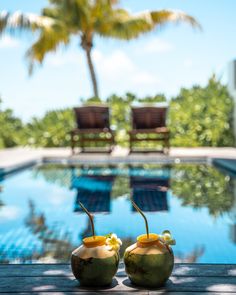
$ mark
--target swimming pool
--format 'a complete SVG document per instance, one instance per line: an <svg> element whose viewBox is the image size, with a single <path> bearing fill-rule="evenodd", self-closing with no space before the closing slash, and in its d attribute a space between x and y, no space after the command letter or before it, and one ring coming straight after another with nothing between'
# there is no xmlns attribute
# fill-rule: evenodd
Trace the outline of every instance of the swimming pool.
<svg viewBox="0 0 236 295"><path fill-rule="evenodd" d="M32 167L0 180L0 263L69 262L71 251L79 245L83 237L91 234L88 218L81 210L78 204L79 199L95 216L95 228L97 233L101 235L115 232L123 241L122 251L135 240L138 235L145 232L145 228L142 218L132 207L129 198L131 194L136 202L146 214L149 222L150 231L158 233L165 229L169 229L178 243L174 248L176 262L221 263L236 263L236 180L232 175L228 175L207 164L184 164L151 164L129 165L124 164L91 166L91 165L76 166L56 165L51 164Z"/></svg>

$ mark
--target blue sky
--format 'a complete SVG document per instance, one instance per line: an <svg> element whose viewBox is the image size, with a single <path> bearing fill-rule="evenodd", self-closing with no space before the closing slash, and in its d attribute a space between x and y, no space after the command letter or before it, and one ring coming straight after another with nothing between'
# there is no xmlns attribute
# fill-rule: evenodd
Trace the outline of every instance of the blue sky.
<svg viewBox="0 0 236 295"><path fill-rule="evenodd" d="M204 85L214 71L225 83L227 79L227 63L236 56L236 41L235 37L236 19L235 15L236 7L236 0L160 0L124 0L120 3L126 8L134 12L150 9L161 9L165 8L180 9L196 17L203 27L202 32L195 31L185 24L177 26L170 25L161 31L156 31L131 42L125 42L116 40L96 38L94 48L93 57L98 77L100 96L104 98L113 93L123 94L129 91L141 96L163 93L170 97L177 94L181 87L189 87L195 84ZM79 40L75 38L67 49L62 48L55 54L48 55L42 67L37 68L33 76L29 78L27 70L27 63L24 56L27 49L34 39L33 35L29 33L15 36L4 35L0 40L0 94L3 100L3 106L13 108L16 115L27 121L33 116L41 116L48 110L74 106L78 104L81 97L85 98L93 95L84 54L79 47ZM41 8L47 4L46 0L31 1L27 0L1 0L0 5L0 10L34 12L40 12Z"/></svg>

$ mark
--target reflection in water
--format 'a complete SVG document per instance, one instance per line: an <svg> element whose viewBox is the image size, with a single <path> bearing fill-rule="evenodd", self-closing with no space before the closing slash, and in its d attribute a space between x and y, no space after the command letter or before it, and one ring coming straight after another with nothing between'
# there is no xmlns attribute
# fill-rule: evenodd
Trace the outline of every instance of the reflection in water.
<svg viewBox="0 0 236 295"><path fill-rule="evenodd" d="M205 250L203 246L199 247L196 247L192 252L183 254L184 253L178 252L175 255L175 263L197 263L202 255L204 254Z"/></svg>
<svg viewBox="0 0 236 295"><path fill-rule="evenodd" d="M85 229L80 233L82 234L79 234L79 239L77 240L81 240L86 237L91 236L92 236L93 232L92 234L92 230L91 223L89 217L87 217L86 225ZM95 225L95 216L93 216L94 223Z"/></svg>
<svg viewBox="0 0 236 295"><path fill-rule="evenodd" d="M171 187L173 192L175 196L182 200L182 206L191 206L195 208L200 208L204 207L209 209L209 214L216 217L230 211L234 203L234 195L232 182L232 178L228 175L222 175L218 170L214 169L210 166L206 165L196 165L183 164L174 166L172 172Z"/></svg>
<svg viewBox="0 0 236 295"><path fill-rule="evenodd" d="M33 169L32 174L33 178L38 179L43 179L49 183L55 184L62 187L69 188L70 188L71 184L71 174L74 169L74 166L57 165L53 164L46 164L48 165L43 165L38 167L35 169Z"/></svg>
<svg viewBox="0 0 236 295"><path fill-rule="evenodd" d="M129 177L122 175L117 175L114 180L112 190L111 199L115 199L121 197L129 197L131 193L130 190Z"/></svg>
<svg viewBox="0 0 236 295"><path fill-rule="evenodd" d="M134 201L142 211L147 212L168 211L167 193L169 186L170 172L170 168L163 167L159 176L158 177L148 176L138 176L132 171L137 168L130 167L130 180L131 194ZM131 210L136 211L133 206Z"/></svg>
<svg viewBox="0 0 236 295"><path fill-rule="evenodd" d="M35 205L33 201L31 200L29 200L29 213L25 221L26 226L27 226L31 229L32 233L37 234L44 235L47 229L48 230L47 228L44 214L42 213L37 214L35 210Z"/></svg>
<svg viewBox="0 0 236 295"><path fill-rule="evenodd" d="M231 220L230 229L230 236L231 240L235 245L236 243L236 179L233 179L233 185L234 199L234 203L230 211L230 222Z"/></svg>
<svg viewBox="0 0 236 295"><path fill-rule="evenodd" d="M75 211L79 212L78 199L92 212L108 214L96 214L96 229L99 234L106 234L112 231L122 237L123 243L121 251L134 242L136 236L143 232L143 223L133 210L128 199L131 194L136 202L147 215L152 230L156 232L168 228L172 231L177 240L177 245L175 249L176 261L187 262L225 262L232 263L236 253L236 183L230 175L224 175L212 167L206 165L180 164L171 166L148 164L129 166L121 164L114 167L108 165L91 167L80 166L72 167L52 165L39 167L15 175L4 181L4 191L0 193L0 199L4 202L6 210L0 210L0 219L1 224L0 233L0 262L18 262L47 261L68 262L72 250L81 243L81 239L92 234L89 220L85 214L76 215ZM19 217L14 217L14 209L18 209ZM219 235L223 238L216 242ZM38 211L35 205L35 200L37 205ZM32 201L28 202L29 197Z"/></svg>
<svg viewBox="0 0 236 295"><path fill-rule="evenodd" d="M26 226L30 229L31 233L41 241L42 245L40 253L34 252L32 253L32 257L28 257L27 260L32 260L36 259L40 261L49 262L54 262L59 260L61 262L67 262L70 256L71 252L75 247L75 246L71 244L70 239L69 232L60 233L61 227L53 228L49 228L46 222L46 216L42 213L37 213L36 211L34 202L31 200L29 200L29 213L25 221Z"/></svg>
<svg viewBox="0 0 236 295"><path fill-rule="evenodd" d="M91 213L97 212L95 213L106 213L110 212L110 201L113 181L115 177L104 175L99 176L89 175L81 175L81 176L73 178L72 183L72 189L76 189L76 199L74 209L75 212L83 212L79 204L79 200Z"/></svg>
<svg viewBox="0 0 236 295"><path fill-rule="evenodd" d="M28 204L29 208L28 214L25 220L25 224L26 228L20 227L8 233L0 242L0 263L28 263L37 261L38 262L50 263L55 262L68 262L71 252L76 247L71 242L69 233L65 231L63 232L61 226L53 227L49 227L47 224L45 215L42 213L37 213L35 205L33 201L29 200Z"/></svg>
<svg viewBox="0 0 236 295"><path fill-rule="evenodd" d="M2 200L1 199L1 194L3 191L3 186L0 185L0 208L4 205Z"/></svg>

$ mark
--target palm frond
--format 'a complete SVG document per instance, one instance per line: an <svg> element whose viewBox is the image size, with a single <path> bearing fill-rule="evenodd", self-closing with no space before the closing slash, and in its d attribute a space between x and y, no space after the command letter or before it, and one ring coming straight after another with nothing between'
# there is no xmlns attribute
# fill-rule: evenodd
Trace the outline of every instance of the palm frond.
<svg viewBox="0 0 236 295"><path fill-rule="evenodd" d="M201 28L199 23L197 22L195 18L181 11L166 10L156 11L147 11L139 13L135 15L130 15L126 10L120 9L116 9L118 10L113 10L113 14L110 19L108 18L106 19L106 23L102 23L101 25L97 27L97 31L101 36L110 37L127 40L134 39L145 33L152 31L156 27L161 27L169 23L181 23L185 22L189 24L195 28Z"/></svg>
<svg viewBox="0 0 236 295"><path fill-rule="evenodd" d="M7 26L7 22L9 17L9 13L6 11L1 11L0 14L0 34L5 30Z"/></svg>
<svg viewBox="0 0 236 295"><path fill-rule="evenodd" d="M90 23L89 22L88 19L91 13L91 8L89 5L89 1L85 0L50 0L51 5L50 6L43 9L42 14L43 15L64 23L67 28L70 28L71 33L79 32L77 31L79 30L85 30L86 28L86 24Z"/></svg>
<svg viewBox="0 0 236 295"><path fill-rule="evenodd" d="M37 63L41 64L43 61L47 53L56 51L60 45L66 45L68 44L70 40L70 36L64 27L58 24L46 29L42 29L40 33L40 35L37 41L30 47L26 53L26 57L29 63L29 73L32 74L35 64L36 63Z"/></svg>
<svg viewBox="0 0 236 295"><path fill-rule="evenodd" d="M19 11L16 12L12 14L4 11L0 13L0 31L1 33L4 29L7 30L13 31L17 30L26 29L34 30L42 28L47 28L53 25L54 21L50 18L45 16L41 16L31 13L23 13Z"/></svg>
<svg viewBox="0 0 236 295"><path fill-rule="evenodd" d="M128 40L136 38L140 35L146 32L151 30L153 27L152 21L147 20L146 16L134 16L130 14L125 10L121 9L117 9L112 11L114 12L106 20L106 22L102 22L95 27L97 34L98 32L101 36L108 37L112 37L114 38Z"/></svg>
<svg viewBox="0 0 236 295"><path fill-rule="evenodd" d="M193 17L189 15L182 11L178 10L162 10L158 11L152 11L144 13L143 14L143 15L148 14L148 18L149 16L151 18L154 25L156 26L160 25L158 26L164 25L168 23L175 23L177 24L182 23L186 23L190 25L195 28L201 29L201 27L197 20Z"/></svg>

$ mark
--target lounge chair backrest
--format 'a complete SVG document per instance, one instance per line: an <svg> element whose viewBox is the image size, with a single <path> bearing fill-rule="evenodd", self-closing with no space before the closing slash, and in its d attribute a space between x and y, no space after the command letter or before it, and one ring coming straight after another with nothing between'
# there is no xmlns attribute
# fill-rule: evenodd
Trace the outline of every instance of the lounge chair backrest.
<svg viewBox="0 0 236 295"><path fill-rule="evenodd" d="M132 125L133 129L151 129L161 127L166 127L166 117L168 108L166 107L133 107L132 110Z"/></svg>
<svg viewBox="0 0 236 295"><path fill-rule="evenodd" d="M80 107L74 108L76 118L77 126L80 129L110 129L109 118L109 108L105 106L83 106L85 107Z"/></svg>

